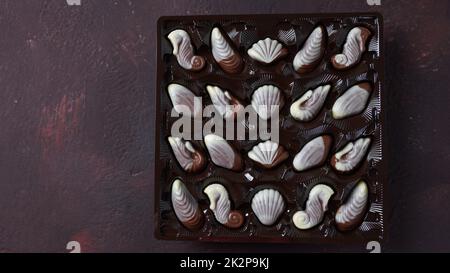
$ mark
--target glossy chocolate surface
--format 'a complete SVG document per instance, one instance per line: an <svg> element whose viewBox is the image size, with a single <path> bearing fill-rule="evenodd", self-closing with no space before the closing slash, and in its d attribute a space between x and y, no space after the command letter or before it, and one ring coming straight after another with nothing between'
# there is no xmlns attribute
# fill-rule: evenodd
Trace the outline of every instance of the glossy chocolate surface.
<svg viewBox="0 0 450 273"><path fill-rule="evenodd" d="M157 223L155 233L161 239L182 239L212 241L308 242L318 242L329 241L340 242L380 240L384 239L383 209L368 210L363 223L356 229L343 233L337 230L334 221L335 212L346 199L357 182L363 179L369 187L369 206L374 203L376 208L383 208L383 191L386 181L384 141L382 128L384 117L382 95L383 63L382 40L382 21L378 14L332 15L268 15L176 17L164 17L158 23L158 72L157 83L159 95L157 120L156 163L155 170ZM280 144L289 152L289 158L273 168L267 169L247 157L247 152L263 140L228 141L240 153L245 165L242 171L233 171L213 165L209 157L207 167L198 173L187 173L178 164L167 140L170 135L171 126L176 119L170 117L172 106L166 87L171 83L178 83L187 87L198 96L202 96L204 105L212 104L206 89L206 85L216 85L231 92L245 106L250 104L252 93L263 84L272 84L280 88L286 101L280 113ZM196 199L206 218L204 226L196 232L189 231L176 219L170 200L170 189L172 181L179 177ZM329 185L335 193L330 200L323 221L311 230L299 230L293 226L292 217L295 212L304 208L310 189L319 183ZM217 222L209 206L208 197L202 192L210 183L220 183L227 187L233 210L241 211L244 216L244 223L239 229L231 229ZM348 33L354 26L364 26L373 33L367 44L367 51L363 54L359 63L350 69L341 71L334 69L330 61L331 56L341 52ZM326 48L320 63L310 73L300 74L295 71L292 64L294 57L314 28L320 24L327 30ZM330 112L334 102L351 86L367 81L374 85L366 109L360 114L341 120L334 120ZM244 65L242 73L232 74L224 72L213 58L210 45L212 29L218 25L229 37L235 48L243 59ZM296 172L292 166L293 158L307 142L323 134L333 136L333 142L327 159L322 166L302 172ZM266 226L259 222L251 208L251 200L255 193L266 188L273 188L280 192L286 203L285 209L274 225ZM330 157L349 142L370 135L372 143L361 165L349 174L340 174L330 167ZM166 35L175 29L184 29L189 33L196 54L205 58L206 64L202 70L196 72L186 70L179 66ZM307 91L323 84L330 84L331 88L323 107L314 119L308 122L297 121L289 113L289 106ZM253 44L267 37L280 41L288 51L286 56L270 64L263 64L249 57L247 51ZM289 32L295 33L295 39L283 41L280 37ZM202 140L194 140L195 145L206 148Z"/></svg>

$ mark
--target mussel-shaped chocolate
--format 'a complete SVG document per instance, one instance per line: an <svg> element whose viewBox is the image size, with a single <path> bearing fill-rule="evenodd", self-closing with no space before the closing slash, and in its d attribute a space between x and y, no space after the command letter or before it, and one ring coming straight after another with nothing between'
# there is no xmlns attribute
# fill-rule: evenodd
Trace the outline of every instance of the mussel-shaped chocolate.
<svg viewBox="0 0 450 273"><path fill-rule="evenodd" d="M332 56L331 60L332 64L336 69L341 70L348 69L358 64L362 56L366 49L366 44L368 39L371 35L370 30L364 27L356 27L351 29L347 36L345 44L344 44L342 53Z"/></svg>
<svg viewBox="0 0 450 273"><path fill-rule="evenodd" d="M322 108L326 99L328 94L331 87L330 85L322 85L324 86L319 86L313 90L309 90L301 97L293 103L290 108L290 113L292 117L298 120L303 122L307 122L313 120L317 115Z"/></svg>
<svg viewBox="0 0 450 273"><path fill-rule="evenodd" d="M235 117L238 112L243 110L244 106L230 93L221 89L220 87L216 86L208 85L206 88L213 104L215 108L222 117L226 119L231 119Z"/></svg>
<svg viewBox="0 0 450 273"><path fill-rule="evenodd" d="M321 26L317 26L312 32L307 39L302 48L294 57L293 66L296 71L301 74L309 72L313 70L320 62L323 56L326 46L326 30Z"/></svg>
<svg viewBox="0 0 450 273"><path fill-rule="evenodd" d="M270 119L274 114L275 112L279 112L284 105L284 99L282 93L279 88L273 85L263 85L254 91L252 95L252 99L251 104L254 109L258 114L261 119L266 120Z"/></svg>
<svg viewBox="0 0 450 273"><path fill-rule="evenodd" d="M367 185L364 181L360 181L353 189L345 204L341 205L336 213L335 220L337 228L341 231L349 231L354 229L358 227L362 222L367 209L368 201L368 195L369 193Z"/></svg>
<svg viewBox="0 0 450 273"><path fill-rule="evenodd" d="M175 111L178 113L185 115L185 114L190 117L198 118L202 116L202 98L195 96L193 92L184 86L176 83L173 83L168 86L168 93L173 105Z"/></svg>
<svg viewBox="0 0 450 273"><path fill-rule="evenodd" d="M216 27L211 31L211 41L212 53L215 60L224 71L231 74L235 74L241 72L243 66L243 62L241 57L237 51L231 46L220 29Z"/></svg>
<svg viewBox="0 0 450 273"><path fill-rule="evenodd" d="M362 82L351 87L347 90L336 100L332 108L332 114L334 119L342 119L356 115L361 113L365 109L371 93L372 89L371 84L367 82Z"/></svg>
<svg viewBox="0 0 450 273"><path fill-rule="evenodd" d="M332 137L328 135L324 135L317 137L305 144L298 154L294 157L293 164L294 169L298 171L305 171L310 169L316 167L320 166L325 163L327 157L331 146L332 141Z"/></svg>
<svg viewBox="0 0 450 273"><path fill-rule="evenodd" d="M181 180L177 179L172 183L171 195L171 199L175 214L180 222L188 229L192 230L196 230L200 229L203 225L204 221L204 216L200 209L196 200L191 194Z"/></svg>
<svg viewBox="0 0 450 273"><path fill-rule="evenodd" d="M212 161L215 165L235 171L240 171L243 167L243 162L241 157L237 151L223 138L217 135L209 134L204 137L204 142L206 146Z"/></svg>
<svg viewBox="0 0 450 273"><path fill-rule="evenodd" d="M328 208L328 204L329 200L334 193L333 189L326 185L322 184L318 184L313 187L310 192L306 204L306 210L298 211L294 214L292 219L295 226L299 229L308 229L312 228L321 222L322 222L324 215Z"/></svg>
<svg viewBox="0 0 450 273"><path fill-rule="evenodd" d="M286 159L287 159L289 155L287 151L280 145L276 142L270 140L257 144L248 153L248 157L262 166L268 169L276 166Z"/></svg>
<svg viewBox="0 0 450 273"><path fill-rule="evenodd" d="M204 189L204 193L208 196L210 203L210 208L213 212L217 221L222 224L228 227L233 228L238 228L242 225L244 221L244 217L240 211L231 210L231 202L228 193L227 189L221 184L215 183L209 185Z"/></svg>
<svg viewBox="0 0 450 273"><path fill-rule="evenodd" d="M263 63L269 64L287 55L288 51L281 43L276 40L271 39L267 38L263 40L260 40L256 43L252 45L252 46L247 52L251 58Z"/></svg>
<svg viewBox="0 0 450 273"><path fill-rule="evenodd" d="M173 55L175 55L180 66L187 70L196 71L201 70L205 65L205 59L201 56L195 55L193 46L192 46L190 38L188 33L181 29L176 29L171 32L168 36L173 48Z"/></svg>
<svg viewBox="0 0 450 273"><path fill-rule="evenodd" d="M349 142L345 147L334 155L331 159L331 166L339 172L344 173L353 171L357 166L359 166L367 152L371 142L371 139L368 137L364 138L361 138L353 142Z"/></svg>
<svg viewBox="0 0 450 273"><path fill-rule="evenodd" d="M168 137L169 143L174 153L175 157L183 169L187 172L193 173L202 170L206 164L206 160L205 155L200 149L193 146L191 142L187 141L183 141L180 137Z"/></svg>
<svg viewBox="0 0 450 273"><path fill-rule="evenodd" d="M271 189L263 189L256 193L253 198L251 202L251 207L256 216L261 223L268 226L275 224L277 220L283 212L285 208L285 203L281 194L277 190Z"/></svg>

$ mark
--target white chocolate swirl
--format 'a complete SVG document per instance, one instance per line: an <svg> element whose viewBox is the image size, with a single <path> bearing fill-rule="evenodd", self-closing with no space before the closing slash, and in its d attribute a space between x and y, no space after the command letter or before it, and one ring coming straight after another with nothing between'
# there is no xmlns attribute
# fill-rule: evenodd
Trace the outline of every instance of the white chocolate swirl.
<svg viewBox="0 0 450 273"><path fill-rule="evenodd" d="M286 55L287 51L283 46L283 45L276 40L271 39L267 38L263 40L260 40L256 43L252 45L252 46L247 52L250 57L260 62L268 64Z"/></svg>
<svg viewBox="0 0 450 273"><path fill-rule="evenodd" d="M333 189L326 185L322 184L318 184L311 189L309 196L307 201L305 210L301 211L298 211L294 214L292 219L295 226L299 229L309 229L315 226L321 222L328 208L328 204L329 200L334 193Z"/></svg>
<svg viewBox="0 0 450 273"><path fill-rule="evenodd" d="M317 26L312 32L307 39L302 48L294 57L293 65L295 70L300 73L307 72L313 69L315 65L319 62L322 57L324 50L325 35L323 27Z"/></svg>
<svg viewBox="0 0 450 273"><path fill-rule="evenodd" d="M315 117L319 112L322 108L331 87L330 85L325 85L323 86L319 86L313 90L309 90L300 98L293 103L290 108L290 114L297 120L305 122L310 121L315 118Z"/></svg>
<svg viewBox="0 0 450 273"><path fill-rule="evenodd" d="M364 181L360 181L355 187L352 191L346 203L339 207L335 217L335 220L339 229L342 230L350 230L356 227L362 219L362 215L365 211L368 201L368 189L367 185Z"/></svg>
<svg viewBox="0 0 450 273"><path fill-rule="evenodd" d="M197 71L203 68L205 64L205 59L202 57L194 54L194 50L188 33L185 30L177 29L169 33L168 38L172 44L173 50L173 55L175 55L180 66L184 68L184 69Z"/></svg>
<svg viewBox="0 0 450 273"><path fill-rule="evenodd" d="M366 154L372 140L368 137L366 138L360 138L354 142L350 142L341 150L334 155L331 160L331 165L337 170L341 172L348 172L353 170L357 166L358 166L361 161Z"/></svg>

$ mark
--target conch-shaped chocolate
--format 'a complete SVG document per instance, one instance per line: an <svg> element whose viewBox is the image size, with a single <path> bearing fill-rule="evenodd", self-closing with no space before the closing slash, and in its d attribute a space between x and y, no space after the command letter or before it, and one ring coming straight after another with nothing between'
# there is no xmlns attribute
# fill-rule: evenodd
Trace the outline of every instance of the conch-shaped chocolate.
<svg viewBox="0 0 450 273"><path fill-rule="evenodd" d="M171 32L168 36L173 48L173 55L175 55L180 66L187 70L198 71L202 69L205 65L205 59L201 56L195 55L193 46L192 46L190 38L188 33L184 30L180 29L176 29Z"/></svg>
<svg viewBox="0 0 450 273"><path fill-rule="evenodd" d="M309 72L313 70L320 62L323 56L326 46L326 30L321 26L317 26L312 32L307 39L302 48L294 57L293 66L296 71L301 74Z"/></svg>
<svg viewBox="0 0 450 273"><path fill-rule="evenodd" d="M187 141L183 141L180 137L168 137L169 143L174 153L175 157L183 169L187 172L193 173L201 170L206 166L206 161L205 154L199 149L194 147L191 142Z"/></svg>
<svg viewBox="0 0 450 273"><path fill-rule="evenodd" d="M336 171L344 173L352 171L359 165L366 154L372 140L368 137L365 138L361 138L353 142L349 142L345 147L334 155L331 159L331 165Z"/></svg>
<svg viewBox="0 0 450 273"><path fill-rule="evenodd" d="M203 225L204 221L204 216L200 209L196 200L191 194L183 183L180 179L176 179L172 184L171 195L171 199L175 214L180 222L188 229L192 230L196 230L200 229Z"/></svg>
<svg viewBox="0 0 450 273"><path fill-rule="evenodd" d="M338 54L331 57L331 62L334 68L341 70L348 69L358 64L362 56L366 49L366 44L368 39L371 35L370 30L364 27L355 27L348 33L346 41L344 45L342 54Z"/></svg>
<svg viewBox="0 0 450 273"><path fill-rule="evenodd" d="M215 165L235 171L240 171L243 167L243 162L241 157L237 151L223 138L217 135L209 134L204 137L204 142L206 146L212 161Z"/></svg>
<svg viewBox="0 0 450 273"><path fill-rule="evenodd" d="M347 231L352 230L358 227L362 222L367 209L368 201L368 195L369 193L367 185L364 181L360 181L353 189L345 204L341 205L336 213L335 220L337 228L341 231Z"/></svg>
<svg viewBox="0 0 450 273"><path fill-rule="evenodd" d="M221 184L215 183L209 185L204 189L204 193L208 196L210 203L210 208L213 212L217 221L222 224L228 227L233 228L238 228L242 225L244 221L244 217L240 211L231 210L231 202L228 193L227 189Z"/></svg>
<svg viewBox="0 0 450 273"><path fill-rule="evenodd" d="M332 188L324 184L318 184L311 189L309 196L307 201L305 210L301 211L298 211L294 214L292 219L295 226L299 229L309 229L315 226L320 223L323 219L324 215L328 208L328 204L329 200L334 193Z"/></svg>
<svg viewBox="0 0 450 273"><path fill-rule="evenodd" d="M211 31L211 41L212 53L215 60L224 71L231 74L235 74L241 72L243 66L243 62L241 57L237 51L231 46L220 29L216 27Z"/></svg>

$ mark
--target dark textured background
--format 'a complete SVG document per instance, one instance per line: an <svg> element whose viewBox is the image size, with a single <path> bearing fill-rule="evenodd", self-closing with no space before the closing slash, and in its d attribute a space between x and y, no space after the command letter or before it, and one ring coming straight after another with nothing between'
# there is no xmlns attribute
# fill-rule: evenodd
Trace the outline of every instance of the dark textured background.
<svg viewBox="0 0 450 273"><path fill-rule="evenodd" d="M450 89L450 1L381 1L382 6L368 6L366 0L288 1L275 0L253 1L194 1L183 0L143 1L104 1L82 0L82 6L68 6L64 0L43 1L29 0L1 0L0 5L0 252L67 252L66 243L72 240L80 241L82 252L182 252L315 251L364 251L365 246L345 246L242 244L225 244L160 241L154 239L153 188L155 83L156 69L156 20L162 15L346 12L357 11L379 11L384 15L385 29L386 91L387 96L389 173L390 181L387 195L391 205L386 220L390 237L383 246L383 251L450 251L450 173L448 169L450 157L449 124Z"/></svg>

